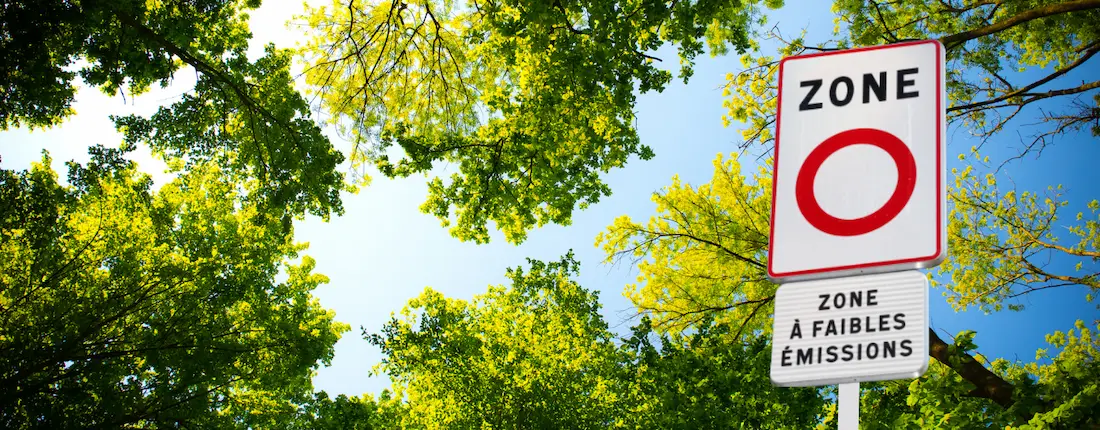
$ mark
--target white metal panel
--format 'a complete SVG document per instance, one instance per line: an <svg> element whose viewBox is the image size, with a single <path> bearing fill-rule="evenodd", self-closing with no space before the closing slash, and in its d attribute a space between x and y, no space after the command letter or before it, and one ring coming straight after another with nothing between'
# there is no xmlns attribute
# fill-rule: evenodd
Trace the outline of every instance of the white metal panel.
<svg viewBox="0 0 1100 430"><path fill-rule="evenodd" d="M781 284L776 294L771 373L773 384L780 386L814 386L856 382L914 378L923 374L927 367L928 357L927 312L929 287L927 277L918 270ZM861 293L860 306L850 307L852 293ZM857 334L850 334L853 318L858 318L860 329ZM838 293L845 297L844 306L836 308ZM830 363L830 347L837 351L837 358ZM844 347L850 347L851 359L845 361ZM828 305L822 306L822 295L830 296ZM885 357L888 344L893 345L891 357ZM873 333L866 329L868 322L876 329ZM845 334L840 334L842 320L846 326ZM809 363L804 359L806 350L810 351ZM830 320L837 332L828 330ZM873 289L874 306L869 298ZM796 337L794 327L800 326Z"/></svg>
<svg viewBox="0 0 1100 430"><path fill-rule="evenodd" d="M938 41L922 41L786 58L781 62L772 222L768 276L782 282L885 272L935 266L944 260L946 249L946 149L944 51ZM911 155L916 171L912 194L887 224L859 235L841 235L826 233L811 223L795 191L808 156L830 138L855 129L872 129L888 133L900 140ZM847 222L877 212L898 187L899 167L885 150L862 141L829 154L812 180L813 195L822 210L830 216ZM830 94L843 101L848 95L844 77L852 82L852 100L842 106L833 105ZM869 83L885 84L885 100L880 100ZM821 80L814 97L806 99L813 87L805 83ZM900 82L909 81L900 91L913 96L898 98ZM822 107L799 110L808 101ZM873 79L864 83L864 74L871 74Z"/></svg>

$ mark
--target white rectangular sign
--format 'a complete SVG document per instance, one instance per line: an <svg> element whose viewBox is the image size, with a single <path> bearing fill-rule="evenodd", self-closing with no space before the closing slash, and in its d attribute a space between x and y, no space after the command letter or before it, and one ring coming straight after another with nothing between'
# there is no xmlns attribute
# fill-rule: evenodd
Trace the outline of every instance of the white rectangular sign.
<svg viewBox="0 0 1100 430"><path fill-rule="evenodd" d="M925 275L915 270L900 272L782 284L776 293L771 370L771 381L778 386L814 386L856 382L915 378L926 372L928 360L928 281Z"/></svg>
<svg viewBox="0 0 1100 430"><path fill-rule="evenodd" d="M771 238L769 243L768 276L779 282L818 279L930 267L940 264L946 253L946 173L944 48L938 41L920 41L788 57L780 62Z"/></svg>

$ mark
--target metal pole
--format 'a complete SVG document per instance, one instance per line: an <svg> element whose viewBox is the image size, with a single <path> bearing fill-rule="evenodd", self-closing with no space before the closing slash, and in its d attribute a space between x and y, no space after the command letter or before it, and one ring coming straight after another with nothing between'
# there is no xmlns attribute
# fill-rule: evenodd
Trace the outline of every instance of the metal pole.
<svg viewBox="0 0 1100 430"><path fill-rule="evenodd" d="M859 382L851 383L839 384L838 401L838 430L858 430L860 393L859 386Z"/></svg>

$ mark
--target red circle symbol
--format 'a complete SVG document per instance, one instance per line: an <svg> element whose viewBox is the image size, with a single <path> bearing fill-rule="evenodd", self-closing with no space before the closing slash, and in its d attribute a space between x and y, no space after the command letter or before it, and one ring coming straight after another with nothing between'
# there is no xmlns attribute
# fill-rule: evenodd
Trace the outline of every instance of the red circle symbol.
<svg viewBox="0 0 1100 430"><path fill-rule="evenodd" d="M797 177L795 193L796 201L802 214L809 223L822 232L839 236L855 236L865 234L880 228L895 218L905 207L914 191L917 172L914 157L904 142L889 132L870 128L861 128L840 132L827 139L808 155ZM828 214L820 206L814 193L814 183L818 172L826 159L841 149L855 144L868 144L880 148L889 154L895 163L898 174L893 194L883 206L869 215L855 219L841 219Z"/></svg>

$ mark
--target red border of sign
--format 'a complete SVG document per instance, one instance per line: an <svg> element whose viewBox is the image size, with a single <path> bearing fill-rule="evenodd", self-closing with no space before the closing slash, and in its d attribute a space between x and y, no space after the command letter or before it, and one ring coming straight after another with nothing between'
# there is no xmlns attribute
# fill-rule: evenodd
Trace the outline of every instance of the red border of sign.
<svg viewBox="0 0 1100 430"><path fill-rule="evenodd" d="M853 270L934 260L943 254L941 235L943 235L943 199L937 198L936 232L937 236L935 253L928 256L896 260L780 273L772 272L772 258L774 247L775 205L777 182L775 175L779 166L780 132L782 105L782 86L784 65L787 61L858 52L904 47L925 44L935 44L937 59L943 59L943 45L937 40L924 40L835 51L821 52L783 58L779 64L779 90L778 94L773 173L771 224L769 235L767 274L774 279L778 279L848 270ZM943 155L942 128L943 114L936 114L936 172L937 194L943 196ZM942 63L936 68L937 112L943 112Z"/></svg>

